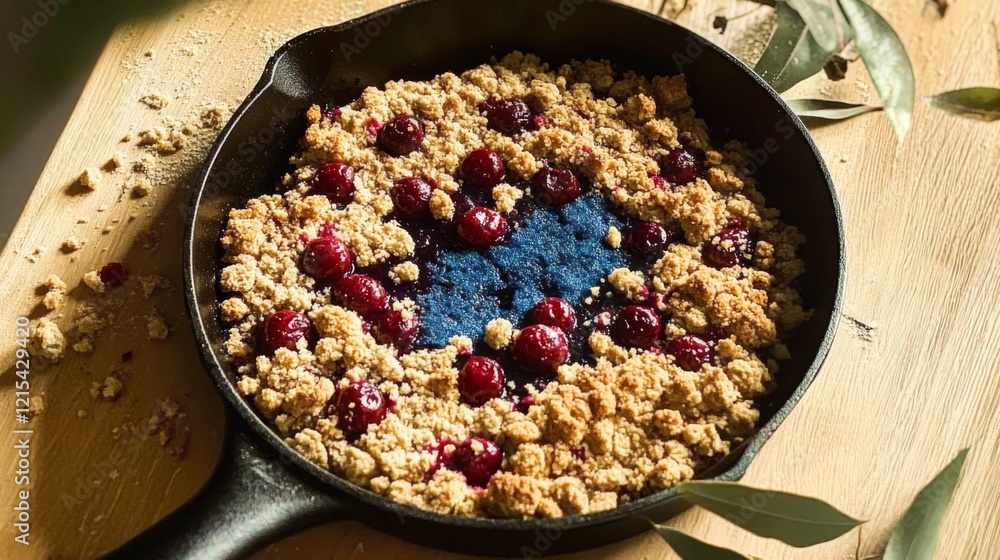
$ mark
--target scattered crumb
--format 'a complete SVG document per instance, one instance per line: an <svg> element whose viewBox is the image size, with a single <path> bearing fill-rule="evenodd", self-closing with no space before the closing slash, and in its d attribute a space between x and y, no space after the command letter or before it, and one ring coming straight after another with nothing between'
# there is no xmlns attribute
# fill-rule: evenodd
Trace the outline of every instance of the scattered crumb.
<svg viewBox="0 0 1000 560"><path fill-rule="evenodd" d="M91 167L85 169L79 177L78 181L80 185L94 191L99 187L103 177L101 170L95 167Z"/></svg>
<svg viewBox="0 0 1000 560"><path fill-rule="evenodd" d="M32 263L36 263L43 257L47 250L45 247L40 246L35 248L32 254L27 257L28 261Z"/></svg>
<svg viewBox="0 0 1000 560"><path fill-rule="evenodd" d="M514 332L513 325L505 319L499 318L490 321L485 327L484 336L484 340L492 349L499 350L509 346L513 338Z"/></svg>
<svg viewBox="0 0 1000 560"><path fill-rule="evenodd" d="M157 275L149 275L138 278L139 280L144 297L147 298L151 297L155 292L169 290L172 286L171 282L165 277Z"/></svg>
<svg viewBox="0 0 1000 560"><path fill-rule="evenodd" d="M390 277L396 285L406 282L413 282L419 279L420 270L417 264L411 261L408 261L395 266L390 272Z"/></svg>
<svg viewBox="0 0 1000 560"><path fill-rule="evenodd" d="M106 288L104 283L98 271L91 271L84 275L83 282L96 293L104 293Z"/></svg>
<svg viewBox="0 0 1000 560"><path fill-rule="evenodd" d="M94 347L92 338L85 336L74 343L72 347L75 352L83 354L88 354L93 352Z"/></svg>
<svg viewBox="0 0 1000 560"><path fill-rule="evenodd" d="M61 250L65 253L71 253L76 251L82 248L87 242L76 237L69 237L62 243Z"/></svg>
<svg viewBox="0 0 1000 560"><path fill-rule="evenodd" d="M166 324L164 319L155 309L152 314L147 319L147 324L148 336L150 340L165 340L170 334L169 328Z"/></svg>
<svg viewBox="0 0 1000 560"><path fill-rule="evenodd" d="M124 389L124 385L117 372L109 376L102 382L93 382L91 388L91 397L96 400L112 401L116 401L119 397Z"/></svg>
<svg viewBox="0 0 1000 560"><path fill-rule="evenodd" d="M181 411L181 406L171 397L158 402L157 410L146 420L146 433L151 436L156 435L159 443L173 456L179 458L183 457L187 449L190 430L187 419L187 415Z"/></svg>
<svg viewBox="0 0 1000 560"><path fill-rule="evenodd" d="M45 409L45 401L42 395L31 396L29 402L28 413L29 417L34 417L39 415L43 413Z"/></svg>
<svg viewBox="0 0 1000 560"><path fill-rule="evenodd" d="M46 279L42 286L48 290L44 296L42 302L45 307L51 311L58 309L64 302L67 289L67 284L54 274L50 274Z"/></svg>
<svg viewBox="0 0 1000 560"><path fill-rule="evenodd" d="M123 154L117 153L112 156L112 158L104 165L104 169L109 172L113 172L123 167L124 163L124 159Z"/></svg>
<svg viewBox="0 0 1000 560"><path fill-rule="evenodd" d="M79 409L77 412L77 417L82 419L88 416L88 411L84 409Z"/></svg>
<svg viewBox="0 0 1000 560"><path fill-rule="evenodd" d="M47 318L39 319L30 333L29 340L29 348L32 354L54 362L62 358L65 352L66 346L66 341L64 335L56 324Z"/></svg>
<svg viewBox="0 0 1000 560"><path fill-rule="evenodd" d="M155 110L161 110L169 104L171 98L157 93L149 93L140 98L139 101L148 107Z"/></svg>
<svg viewBox="0 0 1000 560"><path fill-rule="evenodd" d="M612 248L617 249L621 247L622 239L622 235L620 231L617 227L611 226L609 230L608 234L606 238L606 243Z"/></svg>
<svg viewBox="0 0 1000 560"><path fill-rule="evenodd" d="M144 198L150 194L153 188L151 183L145 178L140 178L133 187L131 191L133 198Z"/></svg>

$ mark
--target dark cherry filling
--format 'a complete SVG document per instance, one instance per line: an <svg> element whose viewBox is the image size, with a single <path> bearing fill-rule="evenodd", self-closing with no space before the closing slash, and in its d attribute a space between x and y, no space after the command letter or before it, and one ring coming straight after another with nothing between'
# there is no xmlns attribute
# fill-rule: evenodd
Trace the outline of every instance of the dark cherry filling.
<svg viewBox="0 0 1000 560"><path fill-rule="evenodd" d="M652 308L636 306L628 306L623 309L615 316L612 326L612 338L618 344L624 347L647 350L653 347L662 335L663 327L659 315Z"/></svg>
<svg viewBox="0 0 1000 560"><path fill-rule="evenodd" d="M260 340L261 349L263 354L268 356L272 355L280 348L296 351L299 341L305 339L309 348L314 345L318 337L312 322L303 314L293 311L286 310L276 312L268 317L263 324Z"/></svg>
<svg viewBox="0 0 1000 560"><path fill-rule="evenodd" d="M695 335L684 335L669 342L666 350L667 354L673 356L677 364L684 369L690 371L696 371L700 370L702 365L710 362L714 356L714 352L711 346L703 339Z"/></svg>
<svg viewBox="0 0 1000 560"><path fill-rule="evenodd" d="M543 206L558 207L566 205L579 197L581 190L579 179L570 171L565 169L546 167L537 172L532 180L532 193L535 199Z"/></svg>
<svg viewBox="0 0 1000 560"><path fill-rule="evenodd" d="M499 213L494 210L480 206L472 209L462 215L458 222L457 231L459 236L465 243L474 248L486 248L496 244L507 231L508 227L506 219Z"/></svg>
<svg viewBox="0 0 1000 560"><path fill-rule="evenodd" d="M493 99L482 103L480 107L486 113L489 128L510 136L514 136L531 128L533 124L533 114L527 104L521 99Z"/></svg>
<svg viewBox="0 0 1000 560"><path fill-rule="evenodd" d="M309 243L302 257L302 269L319 282L326 284L334 283L350 273L353 267L353 261L351 253L347 246L335 238L324 236L313 240Z"/></svg>
<svg viewBox="0 0 1000 560"><path fill-rule="evenodd" d="M365 433L370 425L379 423L385 419L389 406L384 394L367 380L360 380L351 383L337 392L327 407L327 415L336 415L338 420L337 425L344 433L348 440L355 441Z"/></svg>
<svg viewBox="0 0 1000 560"><path fill-rule="evenodd" d="M459 390L464 400L470 404L480 406L492 399L500 397L503 392L505 377L504 371L499 363L491 358L479 356L473 356L466 362L459 375Z"/></svg>
<svg viewBox="0 0 1000 560"><path fill-rule="evenodd" d="M515 358L525 369L537 373L553 373L558 367L566 362L569 356L568 340L562 330L546 325L533 325L522 329L514 344L513 353Z"/></svg>
<svg viewBox="0 0 1000 560"><path fill-rule="evenodd" d="M693 182L704 174L704 167L701 161L689 150L682 146L674 149L669 153L661 158L660 162L661 170L661 175L674 186L682 186L687 184Z"/></svg>
<svg viewBox="0 0 1000 560"><path fill-rule="evenodd" d="M316 192L327 197L332 202L338 204L346 204L353 201L355 190L355 172L351 167L342 162L335 162L322 166L316 173L313 184Z"/></svg>
<svg viewBox="0 0 1000 560"><path fill-rule="evenodd" d="M575 311L571 305L564 299L555 297L551 297L543 300L534 306L529 313L529 319L532 324L546 325L558 328L567 334L571 333L575 328L577 323Z"/></svg>
<svg viewBox="0 0 1000 560"><path fill-rule="evenodd" d="M752 257L754 249L751 235L741 220L734 220L730 226L720 232L717 236L706 243L703 248L703 255L706 262L718 268L724 268L747 264Z"/></svg>
<svg viewBox="0 0 1000 560"><path fill-rule="evenodd" d="M99 276L102 282L106 288L115 288L120 287L126 283L130 275L129 271L121 262L110 262L100 269Z"/></svg>
<svg viewBox="0 0 1000 560"><path fill-rule="evenodd" d="M388 301L388 294L381 282L369 276L357 274L351 274L340 280L335 287L335 294L345 307L363 316L370 316L385 309Z"/></svg>
<svg viewBox="0 0 1000 560"><path fill-rule="evenodd" d="M417 334L419 327L419 318L414 314L410 314L408 318L404 319L403 312L395 310L389 310L380 315L374 329L373 335L381 343L395 346L401 349L407 348Z"/></svg>
<svg viewBox="0 0 1000 560"><path fill-rule="evenodd" d="M408 218L420 218L428 214L429 202L434 188L425 180L414 177L409 177L398 180L389 192L397 213Z"/></svg>
<svg viewBox="0 0 1000 560"><path fill-rule="evenodd" d="M506 166L502 159L495 151L486 148L473 151L464 159L461 165L461 174L466 183L473 186L483 188L493 188L502 182L506 173Z"/></svg>
<svg viewBox="0 0 1000 560"><path fill-rule="evenodd" d="M390 155L401 157L416 151L420 148L425 136L422 126L415 118L409 115L401 115L386 123L378 133L378 142L380 147Z"/></svg>
<svg viewBox="0 0 1000 560"><path fill-rule="evenodd" d="M463 474L471 487L486 488L494 474L500 469L503 459L503 452L495 442L481 437L473 437L458 445L450 455L442 461L442 466L450 470Z"/></svg>

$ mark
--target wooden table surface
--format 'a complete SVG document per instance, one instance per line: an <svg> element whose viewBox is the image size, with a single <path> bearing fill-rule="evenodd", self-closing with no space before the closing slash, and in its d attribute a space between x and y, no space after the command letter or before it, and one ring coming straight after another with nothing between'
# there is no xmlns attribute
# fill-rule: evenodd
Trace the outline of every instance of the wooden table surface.
<svg viewBox="0 0 1000 560"><path fill-rule="evenodd" d="M124 310L87 356L71 352L55 366L32 368L32 395L44 398L44 410L31 418L31 546L15 544L12 524L14 452L0 455L5 518L0 525L0 558L93 558L161 518L200 488L218 459L224 431L223 405L200 365L183 310L180 271L181 210L211 134L192 141L175 155L156 158L154 195L137 201L124 192L137 179L130 167L144 149L121 141L126 133L190 118L206 103L237 104L256 81L268 55L286 39L302 31L347 20L394 3L388 0L247 1L195 2L156 19L122 26L109 41L0 261L0 323L7 334L0 343L1 449L14 445L14 337L16 316L41 317L38 286L52 272L70 284L69 303L53 319L67 331L81 304L93 299L80 277L108 261L124 261L136 275L159 273L171 279L174 290L148 298L128 291ZM941 537L939 558L995 558L1000 547L1000 437L1000 351L1000 233L996 209L1000 204L1000 125L957 119L917 102L912 133L898 152L888 121L878 113L812 130L837 183L846 218L849 265L845 318L829 358L815 384L749 469L745 483L819 496L869 523L836 541L805 551L750 536L703 512L692 511L671 523L699 536L767 559L864 558L880 555L889 532L919 488L963 446L973 448ZM921 0L879 0L873 3L900 32L915 66L919 97L965 86L1000 85L1000 56L996 34L1000 4L989 0L958 0L943 19ZM453 559L459 556L416 547L353 522L337 522L296 535L262 550L256 558ZM739 0L692 0L676 19L730 48L743 48L761 40L745 29L758 15L735 21L724 36L711 31L712 16L746 13L755 5ZM126 427L146 420L165 397L179 401L191 433L185 454L177 459L153 437L119 437ZM834 83L814 78L789 94L875 101L874 91L861 65L853 65L846 80ZM670 553L654 534L571 557L578 559L669 558ZM93 194L72 183L85 167L102 165L120 151L127 168L108 175ZM91 385L124 368L125 389L116 403L91 398ZM167 341L148 342L144 323L155 306L173 329ZM165 94L172 102L158 111L138 102L147 93ZM71 235L88 241L84 248L69 255L58 248ZM140 233L152 229L160 235L158 249L143 248ZM655 12L662 0L626 0L628 4ZM124 352L135 353L130 363L121 363Z"/></svg>

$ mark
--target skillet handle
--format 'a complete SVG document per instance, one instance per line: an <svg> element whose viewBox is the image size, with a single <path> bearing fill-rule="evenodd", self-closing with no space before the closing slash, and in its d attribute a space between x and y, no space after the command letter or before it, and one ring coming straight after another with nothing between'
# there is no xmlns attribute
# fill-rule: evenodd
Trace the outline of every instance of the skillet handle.
<svg viewBox="0 0 1000 560"><path fill-rule="evenodd" d="M332 496L307 484L285 467L276 454L266 452L241 429L235 428L229 433L222 459L210 481L201 492L177 510L119 548L105 556L105 560L233 560L247 557L271 542L319 523L346 518L355 507L349 500Z"/></svg>

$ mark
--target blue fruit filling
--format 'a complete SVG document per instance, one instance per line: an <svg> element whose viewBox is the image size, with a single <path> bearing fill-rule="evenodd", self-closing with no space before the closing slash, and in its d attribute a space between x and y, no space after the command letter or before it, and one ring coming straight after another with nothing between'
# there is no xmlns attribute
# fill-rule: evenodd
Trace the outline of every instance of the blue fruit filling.
<svg viewBox="0 0 1000 560"><path fill-rule="evenodd" d="M417 341L420 346L443 347L452 336L464 335L478 341L488 321L501 317L518 325L526 312L544 297L559 296L574 304L588 294L590 289L614 269L627 265L626 255L610 248L604 242L610 227L622 228L622 223L610 213L603 198L597 195L587 195L558 210L538 209L529 214L507 242L482 253L470 250L447 251L428 265L430 288L415 299L421 310L421 331Z"/></svg>

